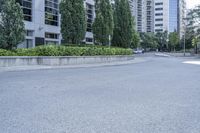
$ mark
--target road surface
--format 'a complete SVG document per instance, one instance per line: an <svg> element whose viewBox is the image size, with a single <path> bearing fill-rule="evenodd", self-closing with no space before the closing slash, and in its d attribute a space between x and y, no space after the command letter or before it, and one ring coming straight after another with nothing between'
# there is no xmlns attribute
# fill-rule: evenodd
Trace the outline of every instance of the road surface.
<svg viewBox="0 0 200 133"><path fill-rule="evenodd" d="M56 69L48 70L17 71L13 72L0 72L0 133L200 133L200 66L192 64L184 64L183 61L190 61L196 59L186 58L175 58L171 57L167 58L161 57L138 57L146 60L143 62L125 65L109 66L85 68Z"/></svg>

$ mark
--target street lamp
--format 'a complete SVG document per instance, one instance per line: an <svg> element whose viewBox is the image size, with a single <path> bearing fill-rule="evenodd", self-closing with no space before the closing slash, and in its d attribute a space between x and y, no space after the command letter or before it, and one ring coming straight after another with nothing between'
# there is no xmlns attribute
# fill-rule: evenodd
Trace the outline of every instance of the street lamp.
<svg viewBox="0 0 200 133"><path fill-rule="evenodd" d="M185 57L186 47L186 43L185 45L186 40L186 36L185 38L186 34L186 25L185 25L184 38L184 55Z"/></svg>

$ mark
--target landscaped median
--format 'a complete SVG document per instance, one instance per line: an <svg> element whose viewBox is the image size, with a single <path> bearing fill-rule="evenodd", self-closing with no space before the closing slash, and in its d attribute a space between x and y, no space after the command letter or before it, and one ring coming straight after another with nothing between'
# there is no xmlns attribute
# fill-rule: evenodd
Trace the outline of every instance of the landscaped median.
<svg viewBox="0 0 200 133"><path fill-rule="evenodd" d="M55 46L51 45L49 46L40 46L35 48L25 49L18 49L10 51L6 50L0 49L0 67L15 66L39 65L51 65L49 66L58 65L58 66L65 65L73 65L84 64L101 63L105 63L117 61L125 61L133 59L132 51L131 49L117 48L102 47L96 46L78 47L80 46Z"/></svg>

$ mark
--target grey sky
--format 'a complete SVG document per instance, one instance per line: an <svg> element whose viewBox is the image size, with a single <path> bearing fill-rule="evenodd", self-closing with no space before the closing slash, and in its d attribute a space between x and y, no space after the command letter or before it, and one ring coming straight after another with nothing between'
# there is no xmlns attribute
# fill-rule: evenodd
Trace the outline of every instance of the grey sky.
<svg viewBox="0 0 200 133"><path fill-rule="evenodd" d="M200 0L186 0L187 4L187 8L189 9L193 8L197 5L200 5Z"/></svg>

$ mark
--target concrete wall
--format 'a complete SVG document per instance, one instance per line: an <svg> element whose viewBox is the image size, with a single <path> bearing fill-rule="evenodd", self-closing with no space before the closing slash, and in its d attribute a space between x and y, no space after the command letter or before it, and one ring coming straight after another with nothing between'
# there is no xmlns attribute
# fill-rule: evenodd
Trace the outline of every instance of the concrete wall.
<svg viewBox="0 0 200 133"><path fill-rule="evenodd" d="M134 59L134 56L87 56L79 57L73 56L65 57L67 56L59 57L38 57L16 56L12 57L8 56L3 56L5 57L0 57L0 67L20 66L38 65L58 66L72 65L85 64L103 63L106 63L118 61L125 61Z"/></svg>

